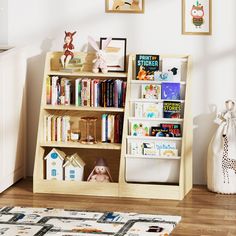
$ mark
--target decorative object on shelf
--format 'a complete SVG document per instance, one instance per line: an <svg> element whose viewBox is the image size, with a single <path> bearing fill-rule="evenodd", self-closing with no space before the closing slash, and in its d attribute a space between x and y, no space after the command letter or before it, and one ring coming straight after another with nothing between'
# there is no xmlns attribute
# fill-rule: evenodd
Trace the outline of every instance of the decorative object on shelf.
<svg viewBox="0 0 236 236"><path fill-rule="evenodd" d="M70 140L74 142L78 142L80 140L80 136L81 136L80 130L76 129L77 130L71 130L70 133Z"/></svg>
<svg viewBox="0 0 236 236"><path fill-rule="evenodd" d="M145 0L110 0L106 0L106 12L111 13L144 13L144 10Z"/></svg>
<svg viewBox="0 0 236 236"><path fill-rule="evenodd" d="M154 74L159 71L159 55L153 55L141 54L137 54L136 57L136 79L139 80L154 80Z"/></svg>
<svg viewBox="0 0 236 236"><path fill-rule="evenodd" d="M96 131L97 127L97 117L81 117L80 122L81 136L81 140L79 141L83 144L96 144L97 142Z"/></svg>
<svg viewBox="0 0 236 236"><path fill-rule="evenodd" d="M102 45L101 49L99 49L99 47L95 40L90 36L88 38L89 43L93 48L96 52L96 59L93 60L94 65L93 66L93 71L94 73L98 73L100 68L102 73L106 73L108 72L107 61L106 63L105 53L104 53L106 48L107 48L112 39L113 38L107 38Z"/></svg>
<svg viewBox="0 0 236 236"><path fill-rule="evenodd" d="M208 189L214 192L226 194L236 194L236 117L235 104L233 100L229 100L225 102L226 106L226 110L223 112L218 114L215 121L219 126L209 145L207 163L207 181Z"/></svg>
<svg viewBox="0 0 236 236"><path fill-rule="evenodd" d="M182 34L197 35L211 35L212 33L212 0L182 0Z"/></svg>
<svg viewBox="0 0 236 236"><path fill-rule="evenodd" d="M110 171L104 159L102 158L98 158L100 159L97 159L94 167L87 180L87 181L92 182L113 182L110 172Z"/></svg>
<svg viewBox="0 0 236 236"><path fill-rule="evenodd" d="M65 44L63 46L64 53L61 57L61 63L63 68L67 68L68 65L70 61L74 56L73 49L74 51L74 45L72 44L73 40L73 36L75 35L76 31L72 33L73 32L66 32L65 30L65 35L64 40Z"/></svg>
<svg viewBox="0 0 236 236"><path fill-rule="evenodd" d="M125 72L126 70L126 49L127 39L125 38L112 38L112 40L110 42L108 47L106 47L106 44L107 38L100 38L100 48L104 50L105 52L106 61L109 73L110 72Z"/></svg>
<svg viewBox="0 0 236 236"><path fill-rule="evenodd" d="M66 160L65 164L63 166L65 170L65 180L72 181L81 181L83 180L84 168L85 164L84 162L77 153L75 153L72 155L67 157Z"/></svg>
<svg viewBox="0 0 236 236"><path fill-rule="evenodd" d="M63 180L63 165L66 155L64 152L55 148L53 148L44 158L45 161L46 159L46 179L49 180Z"/></svg>

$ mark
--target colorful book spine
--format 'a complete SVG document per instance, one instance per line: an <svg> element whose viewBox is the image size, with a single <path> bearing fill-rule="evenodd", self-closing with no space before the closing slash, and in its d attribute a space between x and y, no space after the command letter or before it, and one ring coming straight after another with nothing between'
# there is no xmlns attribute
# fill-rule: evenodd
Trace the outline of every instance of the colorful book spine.
<svg viewBox="0 0 236 236"><path fill-rule="evenodd" d="M70 105L71 103L71 81L69 80L65 80L65 105Z"/></svg>
<svg viewBox="0 0 236 236"><path fill-rule="evenodd" d="M60 83L61 87L60 102L61 105L65 105L65 81L68 79L64 78L61 78L61 82Z"/></svg>
<svg viewBox="0 0 236 236"><path fill-rule="evenodd" d="M92 80L88 79L83 79L82 81L82 85L81 96L82 106L90 106L90 81Z"/></svg>
<svg viewBox="0 0 236 236"><path fill-rule="evenodd" d="M75 80L75 105L77 106L81 106L81 89L82 91L81 79L79 78Z"/></svg>
<svg viewBox="0 0 236 236"><path fill-rule="evenodd" d="M102 127L101 140L102 142L106 142L107 141L106 132L106 128L107 118L107 114L102 114Z"/></svg>
<svg viewBox="0 0 236 236"><path fill-rule="evenodd" d="M58 102L57 97L57 82L59 78L58 76L52 76L52 99L51 104L53 105L57 105L57 100Z"/></svg>
<svg viewBox="0 0 236 236"><path fill-rule="evenodd" d="M51 77L49 76L47 76L46 81L46 104L51 104Z"/></svg>

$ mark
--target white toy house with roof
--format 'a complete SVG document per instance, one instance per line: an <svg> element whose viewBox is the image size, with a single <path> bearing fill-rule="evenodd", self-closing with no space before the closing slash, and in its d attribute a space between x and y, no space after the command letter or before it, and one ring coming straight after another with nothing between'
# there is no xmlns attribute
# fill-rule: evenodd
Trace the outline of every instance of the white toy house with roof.
<svg viewBox="0 0 236 236"><path fill-rule="evenodd" d="M67 157L67 159L64 165L63 166L65 170L65 180L70 181L81 181L83 180L84 168L85 164L83 160L81 159L77 153L76 153L71 156Z"/></svg>
<svg viewBox="0 0 236 236"><path fill-rule="evenodd" d="M44 159L46 160L46 179L49 180L63 180L63 164L66 157L66 155L64 152L54 148L47 154Z"/></svg>

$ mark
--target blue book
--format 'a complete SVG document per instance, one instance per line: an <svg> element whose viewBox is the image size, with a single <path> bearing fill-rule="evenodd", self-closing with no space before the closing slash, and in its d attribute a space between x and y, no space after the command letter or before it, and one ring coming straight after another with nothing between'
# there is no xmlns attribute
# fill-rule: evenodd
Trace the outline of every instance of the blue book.
<svg viewBox="0 0 236 236"><path fill-rule="evenodd" d="M180 100L180 83L162 83L161 89L162 89L161 95L161 99L166 100Z"/></svg>

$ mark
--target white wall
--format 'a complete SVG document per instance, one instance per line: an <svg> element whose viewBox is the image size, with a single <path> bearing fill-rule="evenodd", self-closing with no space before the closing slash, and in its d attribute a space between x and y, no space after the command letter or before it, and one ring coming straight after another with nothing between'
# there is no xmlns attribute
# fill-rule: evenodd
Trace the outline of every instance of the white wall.
<svg viewBox="0 0 236 236"><path fill-rule="evenodd" d="M6 0L0 0L0 45L7 45L8 43L8 1Z"/></svg>
<svg viewBox="0 0 236 236"><path fill-rule="evenodd" d="M33 42L35 43L27 48L28 52L28 140L28 174L32 173L37 128L45 53L49 50L61 50L63 42L64 30L78 30L74 42L77 50L82 50L87 42L87 36L91 35L98 39L105 36L124 37L128 38L128 52L146 53L183 54L191 54L193 58L193 71L192 75L193 83L192 91L194 126L194 183L206 183L206 156L208 143L216 127L212 124L214 116L214 106L222 108L225 100L229 98L236 99L236 16L235 12L236 6L236 0L213 0L213 36L189 36L181 35L181 0L146 0L145 14L106 14L104 9L105 1L97 0L20 0L9 0L9 43L14 45L25 44Z"/></svg>

